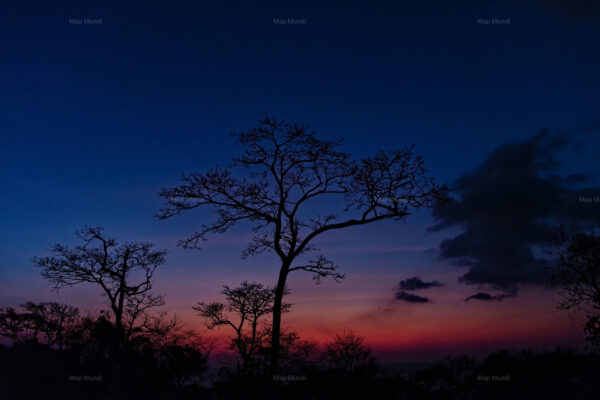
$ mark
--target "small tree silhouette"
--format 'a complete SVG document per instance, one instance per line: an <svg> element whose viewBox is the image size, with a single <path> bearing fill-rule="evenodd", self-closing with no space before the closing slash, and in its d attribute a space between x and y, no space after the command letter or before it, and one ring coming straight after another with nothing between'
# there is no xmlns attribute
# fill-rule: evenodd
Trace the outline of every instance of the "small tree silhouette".
<svg viewBox="0 0 600 400"><path fill-rule="evenodd" d="M163 297L151 294L153 276L157 267L165 262L166 250L152 250L153 244L142 242L130 242L119 244L116 239L106 236L101 227L86 227L75 234L84 243L73 248L56 243L51 250L52 256L38 258L34 257L33 261L36 266L41 268L43 277L53 283L56 290L66 286L71 286L83 283L91 283L99 286L107 298L114 318L116 330L122 340L133 332L135 321L150 308L163 305Z"/></svg>
<svg viewBox="0 0 600 400"><path fill-rule="evenodd" d="M154 350L158 364L169 383L176 387L180 387L192 379L200 377L206 372L208 364L208 358L212 348L212 343L205 340L193 331L184 329L178 314L174 314L168 319L165 311L148 317L138 338L143 345L147 345Z"/></svg>
<svg viewBox="0 0 600 400"><path fill-rule="evenodd" d="M372 349L365 342L364 337L358 336L351 330L345 330L344 332L335 336L334 340L327 344L324 352L322 356L322 361L325 367L337 371L345 373L373 373L377 368L377 362L372 353Z"/></svg>
<svg viewBox="0 0 600 400"><path fill-rule="evenodd" d="M281 336L280 369L286 373L303 374L309 371L313 371L317 369L320 356L318 341L307 339L302 339L297 332L283 330Z"/></svg>
<svg viewBox="0 0 600 400"><path fill-rule="evenodd" d="M45 302L39 303L27 302L22 307L29 312L30 317L37 326L37 330L43 333L48 344L52 346L57 346L59 350L63 350L70 333L76 327L79 322L79 309L67 304L62 304L55 302Z"/></svg>
<svg viewBox="0 0 600 400"><path fill-rule="evenodd" d="M0 309L0 336L3 336L9 339L15 344L20 344L31 341L38 341L38 335L40 331L40 325L34 316L29 312L21 313L10 307Z"/></svg>
<svg viewBox="0 0 600 400"><path fill-rule="evenodd" d="M600 348L600 237L593 232L574 234L558 252L559 260L555 275L561 292L561 300L557 307L562 310L581 309L587 314L587 321L584 328L588 341L594 346Z"/></svg>
<svg viewBox="0 0 600 400"><path fill-rule="evenodd" d="M83 243L73 248L56 243L51 250L52 256L33 259L34 264L42 269L42 276L54 284L56 291L65 286L71 286L83 283L91 283L100 287L107 298L114 320L112 355L115 365L114 371L115 377L112 383L113 395L118 398L123 397L123 378L126 372L125 346L130 335L137 331L135 321L146 315L147 310L165 304L162 296L151 294L152 280L156 268L165 262L166 250L153 250L153 244L145 242L127 242L119 244L116 239L106 236L101 227L86 227L75 234Z"/></svg>
<svg viewBox="0 0 600 400"><path fill-rule="evenodd" d="M288 276L293 271L309 271L317 281L325 277L331 277L337 281L343 278L334 262L323 255L307 257L318 249L312 244L315 239L326 232L388 220L403 220L415 209L433 206L444 197L444 189L436 184L426 175L422 158L414 155L412 147L399 150L380 151L376 156L355 161L346 153L339 150L341 142L321 140L305 125L291 124L266 116L253 128L232 135L245 149L242 156L233 159L233 166L224 169L217 166L205 173L184 174L182 184L176 187L163 189L160 193L166 203L157 217L166 219L197 208L208 207L218 216L213 223L202 226L199 231L180 243L183 247L195 247L211 233L223 233L236 224L244 221L253 224L256 235L243 253L244 257L271 250L279 257L280 265L273 306L271 349L271 368L276 371L280 345L282 301ZM331 207L339 206L336 212L319 212L317 199L326 200Z"/></svg>
<svg viewBox="0 0 600 400"><path fill-rule="evenodd" d="M231 348L239 354L243 362L243 368L247 369L253 364L255 356L262 346L265 338L269 336L270 331L264 327L264 317L272 313L275 294L274 290L259 283L244 281L240 287L233 289L224 284L222 293L226 296L227 304L215 302L211 303L198 302L193 308L200 317L204 318L208 329L226 325L234 329L235 335L231 342ZM283 313L289 310L290 305L284 304L282 308ZM230 317L229 313L236 314L237 322Z"/></svg>

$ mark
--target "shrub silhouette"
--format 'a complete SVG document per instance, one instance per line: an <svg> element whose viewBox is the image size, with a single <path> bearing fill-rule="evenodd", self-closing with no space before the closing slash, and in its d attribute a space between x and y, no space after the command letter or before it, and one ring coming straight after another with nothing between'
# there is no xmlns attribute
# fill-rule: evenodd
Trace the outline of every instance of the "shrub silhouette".
<svg viewBox="0 0 600 400"><path fill-rule="evenodd" d="M153 316L154 324L148 326L161 328L138 333L124 343L122 356L118 361L113 357L115 333L117 329L108 312L101 312L97 315L81 315L77 308L66 305L51 307L52 302L36 304L29 302L23 305L23 311L5 309L0 312L0 319L11 327L0 332L10 339L17 337L10 348L0 347L0 399L101 399L116 398L113 384L117 379L122 383L118 397L130 399L177 398L181 395L197 395L203 391L199 384L206 370L210 346L195 334L185 330L179 325L161 315ZM60 330L61 342L57 341L56 326L48 327L48 316L44 312L50 310L50 317L56 316L55 310L67 311L72 318ZM129 368L119 370L116 362L121 362ZM33 323L21 323L30 320L42 327L37 329Z"/></svg>

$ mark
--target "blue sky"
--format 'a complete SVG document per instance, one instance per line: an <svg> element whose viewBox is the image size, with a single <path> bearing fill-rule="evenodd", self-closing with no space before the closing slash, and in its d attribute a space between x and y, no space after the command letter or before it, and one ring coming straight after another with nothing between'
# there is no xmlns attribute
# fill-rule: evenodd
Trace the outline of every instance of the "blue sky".
<svg viewBox="0 0 600 400"><path fill-rule="evenodd" d="M252 4L217 1L181 2L51 2L7 2L0 18L3 54L0 63L3 79L0 102L0 288L2 305L14 305L46 287L29 260L56 242L70 242L74 230L85 224L102 225L119 237L151 240L169 249L169 269L200 280L197 264L232 265L232 277L219 268L208 269L209 282L241 278L247 271L235 253L243 246L232 239L202 253L188 253L174 247L176 240L192 230L207 213L160 223L152 217L161 204L156 192L162 187L176 184L181 173L226 163L236 149L227 133L250 127L266 112L287 120L305 122L326 138L345 137L344 148L360 158L378 150L415 144L431 172L440 181L449 182L482 162L494 148L508 141L525 140L543 128L574 134L597 121L600 89L600 29L597 10L589 12L541 1L433 2L261 2ZM426 212L405 225L370 228L331 241L397 246L396 238L420 248L435 247L448 232L424 235L431 220ZM597 170L597 138L587 135L581 153L564 155L563 164L574 172ZM382 262L391 271L405 260L401 254L386 252ZM510 25L481 25L477 18L510 18ZM273 18L306 19L306 25L273 25ZM68 22L73 18L103 19L100 25L76 25ZM254 259L256 277L268 279L270 269ZM340 256L360 271L359 256Z"/></svg>

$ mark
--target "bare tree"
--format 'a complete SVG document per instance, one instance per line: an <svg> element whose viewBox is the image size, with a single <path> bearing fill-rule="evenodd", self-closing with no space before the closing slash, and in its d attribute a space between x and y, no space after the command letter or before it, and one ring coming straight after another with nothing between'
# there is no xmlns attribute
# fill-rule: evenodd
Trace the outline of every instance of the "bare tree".
<svg viewBox="0 0 600 400"><path fill-rule="evenodd" d="M55 302L46 302L38 303L28 302L21 306L28 311L34 323L38 325L37 330L41 332L45 335L47 343L52 346L57 346L60 350L64 349L66 341L70 332L72 332L80 321L78 308L66 304L62 304Z"/></svg>
<svg viewBox="0 0 600 400"><path fill-rule="evenodd" d="M73 248L56 243L51 250L52 256L33 259L34 264L42 269L42 276L51 282L57 290L65 286L71 286L83 283L91 283L99 286L108 300L115 322L116 331L122 341L133 329L134 321L149 308L165 304L163 298L151 294L153 276L157 267L165 262L166 251L153 249L153 244L142 242L127 242L120 245L116 239L106 236L101 227L87 227L78 231L76 235L83 243ZM124 323L129 318L126 332Z"/></svg>
<svg viewBox="0 0 600 400"><path fill-rule="evenodd" d="M193 308L200 316L206 320L206 325L209 330L221 326L229 326L234 330L235 335L231 343L232 349L236 350L242 359L244 368L249 366L253 362L253 358L261 347L265 338L269 336L270 331L263 326L262 319L273 312L273 306L275 295L275 290L258 283L243 281L240 287L233 289L224 284L222 293L226 296L227 304L215 302L211 303L198 302ZM282 309L283 313L289 310L290 304L283 304ZM236 314L237 321L230 316L231 313Z"/></svg>
<svg viewBox="0 0 600 400"><path fill-rule="evenodd" d="M223 233L239 222L250 222L256 235L241 256L246 257L265 251L273 251L280 259L279 275L275 290L272 327L271 362L273 370L277 369L281 323L282 300L288 276L293 271L306 271L312 273L317 282L323 277L331 277L337 281L343 278L334 262L323 255L308 256L318 250L313 244L314 240L326 232L388 220L402 221L414 210L424 207L432 207L443 198L444 189L426 176L422 157L413 155L413 147L397 150L380 151L377 155L357 162L339 148L341 141L320 140L306 125L291 124L266 116L256 127L232 135L245 149L241 157L234 158L232 166L225 168L216 167L205 173L193 173L184 175L179 186L163 189L160 193L166 203L157 216L163 220L197 208L207 207L213 210L218 218L181 242L184 247L195 247L211 233ZM325 211L335 208L335 212Z"/></svg>
<svg viewBox="0 0 600 400"><path fill-rule="evenodd" d="M334 339L326 345L325 350L322 356L322 362L328 368L344 372L374 372L377 368L377 362L372 353L372 349L366 344L364 338L355 334L350 330L346 330L341 334L337 334Z"/></svg>
<svg viewBox="0 0 600 400"><path fill-rule="evenodd" d="M158 316L151 315L148 311L152 308L164 305L164 300L162 296L149 293L142 293L130 297L127 301L123 317L124 335L128 339L137 334L144 333L149 329L149 325L158 317L162 318L165 314L160 312ZM177 318L176 316L172 318Z"/></svg>
<svg viewBox="0 0 600 400"><path fill-rule="evenodd" d="M193 335L193 332L184 330L179 315L175 313L169 317L167 312L163 311L152 315L145 315L144 322L139 329L139 337L149 339L152 344L156 347L161 347L171 343L180 344L186 337Z"/></svg>
<svg viewBox="0 0 600 400"><path fill-rule="evenodd" d="M600 347L600 237L593 232L574 234L558 252L559 261L555 276L561 292L561 299L557 307L562 310L581 309L586 313L587 321L584 327L588 340L595 346Z"/></svg>

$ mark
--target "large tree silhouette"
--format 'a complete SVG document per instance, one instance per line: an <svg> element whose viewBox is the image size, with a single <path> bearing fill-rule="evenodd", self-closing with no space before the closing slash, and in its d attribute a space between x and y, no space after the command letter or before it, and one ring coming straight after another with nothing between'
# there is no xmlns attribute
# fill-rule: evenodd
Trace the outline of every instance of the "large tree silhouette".
<svg viewBox="0 0 600 400"><path fill-rule="evenodd" d="M271 355L271 368L276 371L279 351L282 303L287 278L291 272L304 271L312 273L316 281L328 276L336 280L344 278L334 262L321 254L309 257L318 250L313 244L314 240L326 232L388 220L402 220L415 209L432 206L442 198L443 189L426 176L422 157L413 155L413 148L381 151L375 156L356 161L347 153L340 150L341 141L320 140L306 125L288 123L267 116L253 128L232 135L245 148L242 155L233 159L233 164L228 168L215 167L204 173L185 174L179 186L163 189L160 193L166 203L157 216L163 220L197 208L207 207L213 210L217 218L180 243L185 247L196 247L210 233L223 233L239 222L249 222L256 234L242 254L246 257L265 251L272 251L278 256L280 263L273 308Z"/></svg>

